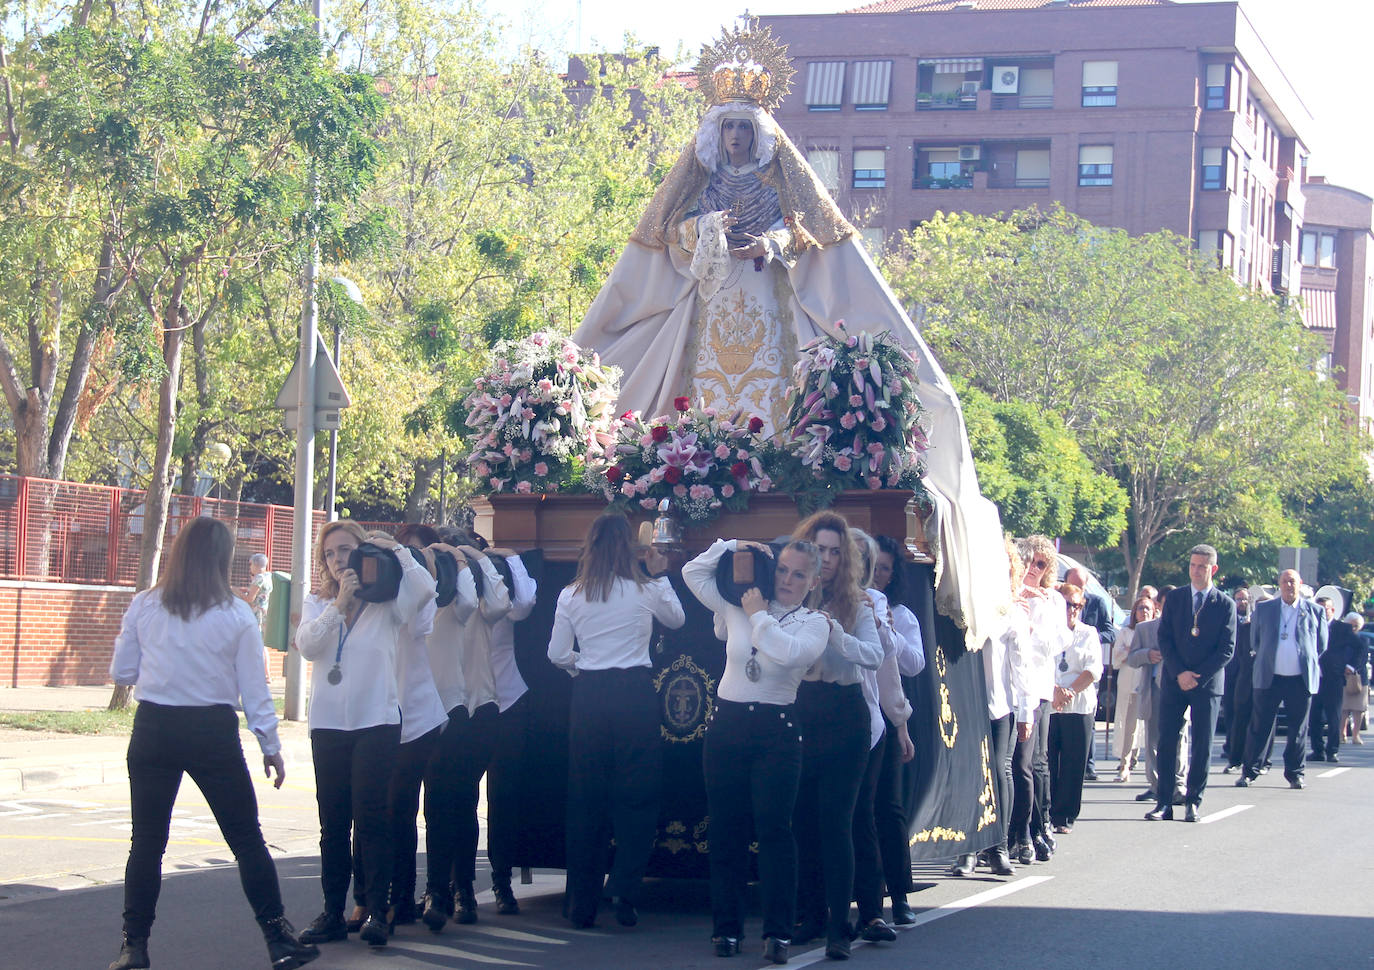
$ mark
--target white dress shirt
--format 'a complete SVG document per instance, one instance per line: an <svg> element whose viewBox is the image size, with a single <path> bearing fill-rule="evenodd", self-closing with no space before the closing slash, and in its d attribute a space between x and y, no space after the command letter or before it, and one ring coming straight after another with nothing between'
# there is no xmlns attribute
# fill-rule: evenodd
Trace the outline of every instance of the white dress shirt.
<svg viewBox="0 0 1374 970"><path fill-rule="evenodd" d="M1055 713L1095 714L1097 703L1097 683L1103 672L1100 638L1097 629L1080 621L1072 630L1069 644L1055 658L1055 680L1057 686L1069 688L1084 670L1093 673L1093 681L1075 695L1067 705Z"/></svg>
<svg viewBox="0 0 1374 970"><path fill-rule="evenodd" d="M497 703L495 677L492 660L492 628L509 614L511 607L510 597L504 581L488 556L478 556L477 567L483 574L483 589L477 609L464 623L458 641L464 691L463 703L470 715L485 705Z"/></svg>
<svg viewBox="0 0 1374 970"><path fill-rule="evenodd" d="M435 601L431 598L423 604L416 616L406 623L401 637L397 658L397 675L401 716L401 731L400 742L404 744L415 740L447 722L447 714L433 677L428 652L428 640L433 628L436 611Z"/></svg>
<svg viewBox="0 0 1374 970"><path fill-rule="evenodd" d="M1025 601L1030 625L1030 640L1027 663L1030 680L1027 687L1040 700L1052 700L1055 683L1055 665L1059 654L1070 644L1071 636L1067 623L1067 605L1062 594L1053 589L1046 589L1041 594L1032 596Z"/></svg>
<svg viewBox="0 0 1374 970"><path fill-rule="evenodd" d="M1299 676L1302 672L1296 638L1296 628L1299 612L1296 603L1292 604L1280 600L1280 614L1279 635L1274 662L1274 675L1283 676Z"/></svg>
<svg viewBox="0 0 1374 970"><path fill-rule="evenodd" d="M135 699L168 706L205 707L220 705L240 706L264 756L280 752L275 709L267 686L263 657L263 645L258 623L250 607L238 597L205 610L190 620L182 620L163 607L160 590L156 588L137 592L123 618L110 666L110 675L118 686L135 686Z"/></svg>
<svg viewBox="0 0 1374 970"><path fill-rule="evenodd" d="M862 683L862 669L876 670L883 660L882 646L879 639L875 615L871 601L865 596L860 598L852 633L846 630L838 620L831 619L831 628L826 650L803 677L804 681L821 682L847 686Z"/></svg>
<svg viewBox="0 0 1374 970"><path fill-rule="evenodd" d="M472 571L466 564L466 560L459 556L460 565L454 600L437 610L427 645L431 669L445 711L451 712L465 703L466 690L460 657L464 626L478 608L477 594Z"/></svg>
<svg viewBox="0 0 1374 970"><path fill-rule="evenodd" d="M870 711L871 749L881 741L888 721L895 725L905 724L913 711L902 685L898 654L905 651L908 655L908 666L913 665L911 646L898 634L888 619L889 608L885 593L871 588L866 591L872 605L883 654L882 660L877 670L862 669L861 673L864 697ZM920 669L924 666L923 654L920 659Z"/></svg>
<svg viewBox="0 0 1374 970"><path fill-rule="evenodd" d="M407 636L406 626L436 594L434 579L408 552L396 556L401 565L402 575L397 597L391 601L365 604L349 629L334 602L312 592L305 600L295 642L303 657L312 662L309 729L353 730L400 722L397 657ZM337 662L343 679L337 684L328 683L328 674Z"/></svg>
<svg viewBox="0 0 1374 970"><path fill-rule="evenodd" d="M918 675L925 669L926 663L922 636L918 620L905 605L898 604L891 609L893 630L902 638L904 649L899 648L897 656L900 675L906 677L913 677Z"/></svg>
<svg viewBox="0 0 1374 970"><path fill-rule="evenodd" d="M548 653L551 662L575 676L578 670L596 670L652 666L650 643L654 619L669 629L678 629L686 621L682 607L667 577L659 577L640 583L622 578L615 579L605 601L590 602L570 585L562 590L558 599ZM579 649L574 653L574 640Z"/></svg>
<svg viewBox="0 0 1374 970"><path fill-rule="evenodd" d="M528 617L536 601L537 589L534 580L530 577L519 555L506 558L511 574L511 606L507 615L492 626L490 655L499 712L506 711L525 694L528 688L519 671L514 652L514 624Z"/></svg>
<svg viewBox="0 0 1374 970"><path fill-rule="evenodd" d="M685 584L702 604L713 611L716 634L726 641L726 665L716 693L721 699L741 703L794 704L803 673L821 656L829 637L829 623L823 615L803 607L791 608L770 601L768 609L750 616L741 608L727 602L719 593L715 580L717 562L724 554L735 550L736 540L717 540L707 550L682 567L682 577ZM745 668L752 655L759 665L759 680L750 681Z"/></svg>

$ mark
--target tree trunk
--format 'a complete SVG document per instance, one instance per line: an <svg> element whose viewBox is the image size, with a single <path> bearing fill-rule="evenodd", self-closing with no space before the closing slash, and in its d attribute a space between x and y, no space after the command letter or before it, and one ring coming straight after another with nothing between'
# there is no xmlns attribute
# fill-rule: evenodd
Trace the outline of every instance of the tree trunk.
<svg viewBox="0 0 1374 970"><path fill-rule="evenodd" d="M164 327L163 342L165 373L159 388L158 421L156 447L145 504L144 529L137 583L137 589L147 589L155 583L159 569L170 498L170 474L175 428L181 356L185 330L182 326L182 297L187 277L184 269L175 283L165 311L161 318Z"/></svg>
<svg viewBox="0 0 1374 970"><path fill-rule="evenodd" d="M435 475L439 467L439 459L422 459L418 458L412 461L415 475L413 485L407 497L405 512L405 522L422 522L429 507L429 493Z"/></svg>

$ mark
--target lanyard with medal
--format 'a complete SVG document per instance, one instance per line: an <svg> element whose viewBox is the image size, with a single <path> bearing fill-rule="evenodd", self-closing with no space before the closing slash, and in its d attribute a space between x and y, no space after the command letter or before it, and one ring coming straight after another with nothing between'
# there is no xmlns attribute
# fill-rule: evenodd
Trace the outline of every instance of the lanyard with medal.
<svg viewBox="0 0 1374 970"><path fill-rule="evenodd" d="M342 621L339 629L338 642L334 664L327 674L327 680L330 685L337 685L342 681L341 658L344 645L354 626L360 617L362 609L359 609L358 613L354 616L353 625L348 624L346 616Z"/></svg>
<svg viewBox="0 0 1374 970"><path fill-rule="evenodd" d="M758 682L761 678L761 667L756 658L758 648L751 643L751 650L750 655L745 665L745 675L752 682ZM796 613L802 607L797 606L778 618L780 628L784 620Z"/></svg>
<svg viewBox="0 0 1374 970"><path fill-rule="evenodd" d="M1207 600L1205 593L1201 599L1199 607L1195 610L1193 624L1190 632L1192 636L1196 638L1200 635L1199 620L1201 610L1205 607Z"/></svg>

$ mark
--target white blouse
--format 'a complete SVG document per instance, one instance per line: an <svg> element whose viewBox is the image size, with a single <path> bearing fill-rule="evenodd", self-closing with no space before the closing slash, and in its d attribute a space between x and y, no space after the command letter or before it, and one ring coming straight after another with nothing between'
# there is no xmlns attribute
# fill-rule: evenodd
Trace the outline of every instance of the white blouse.
<svg viewBox="0 0 1374 970"><path fill-rule="evenodd" d="M560 592L548 652L550 662L575 676L578 671L652 666L650 644L654 619L669 629L678 629L686 621L682 606L666 576L639 583L622 578L615 579L606 601L590 602L570 585ZM574 639L580 651L573 653Z"/></svg>
<svg viewBox="0 0 1374 970"><path fill-rule="evenodd" d="M838 620L832 620L827 648L820 658L804 675L803 680L831 683L843 686L861 684L861 671L865 669L876 670L882 662L883 654L872 604L868 597L860 598L853 633L846 631Z"/></svg>
<svg viewBox="0 0 1374 970"><path fill-rule="evenodd" d="M713 545L682 567L682 580L702 604L713 611L716 635L726 641L726 666L716 693L720 698L731 702L788 705L795 703L798 686L804 673L821 655L829 638L829 621L821 614L801 606L795 609L770 602L767 609L751 616L740 607L731 604L720 595L715 580L717 562L724 554L735 550L736 540L716 540ZM758 662L759 680L748 679L746 668L751 655Z"/></svg>
<svg viewBox="0 0 1374 970"><path fill-rule="evenodd" d="M470 715L485 705L497 703L496 684L492 658L492 628L507 617L512 605L506 585L489 557L481 555L476 566L483 572L483 589L477 609L462 625L458 641L458 661L461 667L464 691L463 704Z"/></svg>
<svg viewBox="0 0 1374 970"><path fill-rule="evenodd" d="M1030 676L1029 690L1039 700L1052 700L1055 683L1054 663L1059 653L1069 645L1070 635L1067 620L1067 606L1062 594L1053 589L1046 589L1025 601L1029 619L1030 633L1028 664Z"/></svg>
<svg viewBox="0 0 1374 970"><path fill-rule="evenodd" d="M519 671L514 652L514 624L528 617L536 602L537 588L518 555L506 558L511 574L511 604L508 614L492 626L490 637L490 656L498 708L502 712L507 710L526 693L528 688Z"/></svg>
<svg viewBox="0 0 1374 970"><path fill-rule="evenodd" d="M238 597L210 608L185 621L165 609L158 588L137 592L123 618L110 666L110 675L118 686L135 686L135 699L168 706L201 707L224 705L239 707L240 698L245 719L265 756L280 752L275 709L266 681L261 634L252 609Z"/></svg>
<svg viewBox="0 0 1374 970"><path fill-rule="evenodd" d="M454 600L438 609L427 643L432 673L445 710L451 712L465 703L466 689L460 657L464 626L478 608L478 599L472 571L461 557Z"/></svg>
<svg viewBox="0 0 1374 970"><path fill-rule="evenodd" d="M385 602L365 604L349 630L334 601L312 592L305 600L295 642L302 656L312 662L311 693L308 716L310 729L356 730L401 721L396 660L407 636L406 626L436 594L434 580L423 566L408 554L396 556L403 569L397 599ZM329 684L328 675L337 662L342 677L338 684Z"/></svg>
<svg viewBox="0 0 1374 970"><path fill-rule="evenodd" d="M401 715L401 731L400 742L404 744L415 740L447 722L447 715L432 674L428 651L428 640L433 627L436 610L434 599L430 599L421 608L418 614L406 624L397 658L397 674Z"/></svg>
<svg viewBox="0 0 1374 970"><path fill-rule="evenodd" d="M1093 682L1083 689L1061 710L1055 713L1095 714L1097 703L1097 681L1101 678L1103 670L1100 639L1097 630L1089 624L1080 622L1072 629L1070 642L1054 659L1055 678L1057 686L1069 688L1084 670L1093 673Z"/></svg>
<svg viewBox="0 0 1374 970"><path fill-rule="evenodd" d="M862 669L863 693L870 712L871 748L879 743L886 728L885 719L895 725L904 724L910 717L912 709L901 682L903 664L899 660L899 654L906 654L905 666L909 669L914 667L917 673L924 668L924 657L918 640L915 650L895 629L888 619L889 608L885 594L875 589L867 589L867 593L873 607L883 658L877 670Z"/></svg>

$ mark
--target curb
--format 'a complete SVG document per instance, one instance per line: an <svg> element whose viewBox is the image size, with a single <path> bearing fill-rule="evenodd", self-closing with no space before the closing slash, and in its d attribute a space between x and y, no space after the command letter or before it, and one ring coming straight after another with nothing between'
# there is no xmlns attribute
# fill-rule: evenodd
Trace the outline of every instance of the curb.
<svg viewBox="0 0 1374 970"><path fill-rule="evenodd" d="M67 788L75 788L127 782L127 765L123 758L116 760L99 761L73 765L39 765L24 767L0 768L0 796Z"/></svg>

